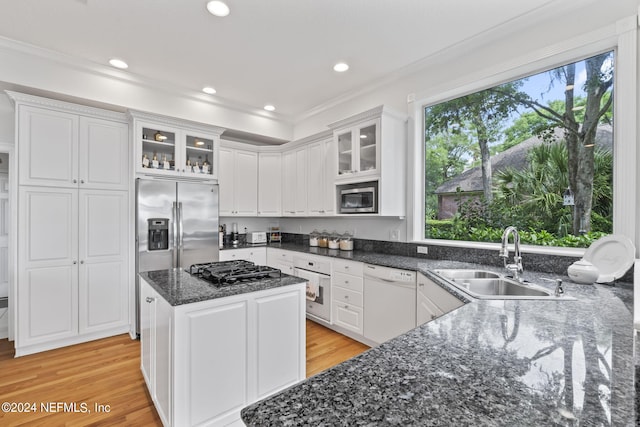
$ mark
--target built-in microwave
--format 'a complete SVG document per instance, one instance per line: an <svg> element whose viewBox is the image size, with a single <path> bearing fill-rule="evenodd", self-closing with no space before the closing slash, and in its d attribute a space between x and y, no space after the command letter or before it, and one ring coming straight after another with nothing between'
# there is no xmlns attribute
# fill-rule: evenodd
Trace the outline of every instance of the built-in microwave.
<svg viewBox="0 0 640 427"><path fill-rule="evenodd" d="M378 181L372 181L366 182L350 184L346 184L337 186L338 204L337 202L339 214L378 213Z"/></svg>

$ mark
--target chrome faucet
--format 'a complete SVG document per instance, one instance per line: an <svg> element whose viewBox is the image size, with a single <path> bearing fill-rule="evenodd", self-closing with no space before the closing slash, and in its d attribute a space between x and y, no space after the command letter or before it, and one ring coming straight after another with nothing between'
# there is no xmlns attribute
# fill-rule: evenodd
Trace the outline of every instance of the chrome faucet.
<svg viewBox="0 0 640 427"><path fill-rule="evenodd" d="M513 278L521 282L524 280L520 276L523 271L522 258L520 252L520 237L517 228L513 226L509 226L503 231L501 248L499 254L504 260L504 266L513 276ZM514 238L514 253L513 264L508 263L509 252L508 247L509 234L513 234Z"/></svg>

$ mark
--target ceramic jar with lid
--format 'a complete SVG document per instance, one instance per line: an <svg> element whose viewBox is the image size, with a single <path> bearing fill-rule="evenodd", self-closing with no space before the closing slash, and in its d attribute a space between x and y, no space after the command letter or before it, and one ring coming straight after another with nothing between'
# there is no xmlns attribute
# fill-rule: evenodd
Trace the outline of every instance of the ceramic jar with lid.
<svg viewBox="0 0 640 427"><path fill-rule="evenodd" d="M317 247L319 245L319 241L320 233L316 230L314 230L310 233L309 238L309 246L313 247Z"/></svg>
<svg viewBox="0 0 640 427"><path fill-rule="evenodd" d="M320 234L318 238L318 247L325 248L329 247L328 246L329 234L326 230L323 230Z"/></svg>
<svg viewBox="0 0 640 427"><path fill-rule="evenodd" d="M570 279L574 282L584 284L593 284L597 280L599 276L599 272L598 268L589 262L584 259L580 259L569 266L567 272Z"/></svg>
<svg viewBox="0 0 640 427"><path fill-rule="evenodd" d="M328 242L328 248L331 249L339 249L340 241L340 235L335 231L329 235Z"/></svg>
<svg viewBox="0 0 640 427"><path fill-rule="evenodd" d="M349 232L345 232L340 238L339 249L345 251L349 251L353 250L353 242L351 234Z"/></svg>

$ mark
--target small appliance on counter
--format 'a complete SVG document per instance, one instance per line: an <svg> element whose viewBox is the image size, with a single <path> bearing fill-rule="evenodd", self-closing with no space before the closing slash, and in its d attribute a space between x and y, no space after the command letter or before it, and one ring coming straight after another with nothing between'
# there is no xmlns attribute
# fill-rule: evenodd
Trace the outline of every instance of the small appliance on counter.
<svg viewBox="0 0 640 427"><path fill-rule="evenodd" d="M249 244L266 244L267 242L267 233L263 231L254 231L252 232L247 232L246 235L246 242Z"/></svg>

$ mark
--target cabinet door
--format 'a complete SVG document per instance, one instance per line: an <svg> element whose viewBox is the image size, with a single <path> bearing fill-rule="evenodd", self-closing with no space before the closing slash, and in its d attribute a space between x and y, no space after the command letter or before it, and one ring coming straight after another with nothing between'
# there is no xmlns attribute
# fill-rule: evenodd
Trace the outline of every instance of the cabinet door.
<svg viewBox="0 0 640 427"><path fill-rule="evenodd" d="M180 134L179 130L159 124L140 122L136 121L135 139L137 146L136 170L141 173L174 176L179 173L184 173L186 160L183 156L178 147Z"/></svg>
<svg viewBox="0 0 640 427"><path fill-rule="evenodd" d="M127 190L129 186L129 173L128 124L87 117L80 117L79 166L79 181L82 188L101 189Z"/></svg>
<svg viewBox="0 0 640 427"><path fill-rule="evenodd" d="M282 162L280 153L259 153L258 162L258 215L263 216L280 216L282 211Z"/></svg>
<svg viewBox="0 0 640 427"><path fill-rule="evenodd" d="M296 173L295 178L295 196L294 194L295 202L295 215L307 215L307 205L308 201L307 198L308 194L307 177L307 167L308 151L306 147L295 150L295 169Z"/></svg>
<svg viewBox="0 0 640 427"><path fill-rule="evenodd" d="M164 425L170 425L173 413L173 404L172 397L173 384L172 380L173 372L173 309L165 299L159 296L154 301L155 306L154 335L154 345L153 350L154 356L154 374L155 402L158 413L162 420Z"/></svg>
<svg viewBox="0 0 640 427"><path fill-rule="evenodd" d="M19 194L19 210L20 214L19 229L20 240L18 266L18 330L16 348L38 343L75 336L78 332L78 275L77 190L49 188L21 187Z"/></svg>
<svg viewBox="0 0 640 427"><path fill-rule="evenodd" d="M153 372L155 355L153 349L155 345L155 319L156 317L154 300L158 296L149 285L141 278L139 291L140 297L139 301L140 323L141 370L151 396L155 393L153 381L155 377Z"/></svg>
<svg viewBox="0 0 640 427"><path fill-rule="evenodd" d="M337 148L337 167L338 165L337 175L339 176L352 174L355 170L353 145L354 143L351 128L335 132L335 137Z"/></svg>
<svg viewBox="0 0 640 427"><path fill-rule="evenodd" d="M191 162L191 171L186 172L193 174L199 178L217 178L217 155L218 137L211 135L205 135L199 132L185 131L184 135L185 153L186 158Z"/></svg>
<svg viewBox="0 0 640 427"><path fill-rule="evenodd" d="M337 198L335 182L335 177L337 174L337 162L336 145L334 139L330 139L324 142L324 158L323 162L324 166L324 180L322 184L323 206L322 208L325 215L331 215L335 214L335 207Z"/></svg>
<svg viewBox="0 0 640 427"><path fill-rule="evenodd" d="M296 202L295 194L297 185L296 180L297 169L296 166L296 155L295 151L289 151L284 153L283 154L283 171L282 194L282 210L284 216L291 216L295 215L295 200Z"/></svg>
<svg viewBox="0 0 640 427"><path fill-rule="evenodd" d="M304 341L305 333L303 327L304 308L301 292L297 290L261 298L256 298L256 314L255 323L252 327L257 329L257 398L260 399L294 383L304 377L305 367Z"/></svg>
<svg viewBox="0 0 640 427"><path fill-rule="evenodd" d="M425 295L420 291L418 291L417 296L417 304L416 317L417 321L416 325L418 326L435 319L443 315L444 313Z"/></svg>
<svg viewBox="0 0 640 427"><path fill-rule="evenodd" d="M361 335L363 334L363 309L350 304L337 301L332 301L333 313L333 322L337 325Z"/></svg>
<svg viewBox="0 0 640 427"><path fill-rule="evenodd" d="M358 160L358 167L357 169L359 174L374 174L378 172L379 168L379 157L380 121L377 119L369 122L364 123L357 127L354 147L358 148L357 158Z"/></svg>
<svg viewBox="0 0 640 427"><path fill-rule="evenodd" d="M258 166L258 158L257 153L245 151L235 151L235 169L234 174L235 184L234 188L235 214L243 216L253 216L257 215Z"/></svg>
<svg viewBox="0 0 640 427"><path fill-rule="evenodd" d="M87 333L127 325L128 321L127 241L128 237L128 193L124 191L90 190L81 190L79 197L79 261L79 333Z"/></svg>
<svg viewBox="0 0 640 427"><path fill-rule="evenodd" d="M34 185L56 187L77 187L78 143L78 124L79 120L77 115L28 106L19 106L18 126L19 174L19 181L21 185Z"/></svg>
<svg viewBox="0 0 640 427"><path fill-rule="evenodd" d="M324 181L324 171L325 167L324 160L324 142L318 142L309 145L308 148L307 182L308 190L307 189L308 198L307 209L309 215L317 215L324 214L324 194L325 190Z"/></svg>
<svg viewBox="0 0 640 427"><path fill-rule="evenodd" d="M219 216L232 216L235 210L234 201L234 187L235 183L234 174L234 150L227 148L220 148L219 153Z"/></svg>

